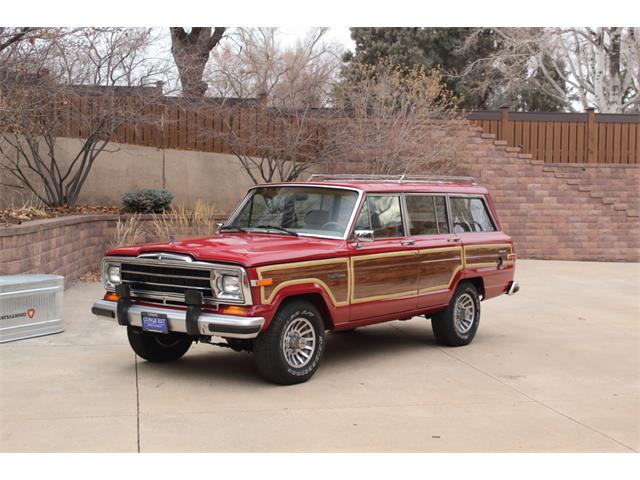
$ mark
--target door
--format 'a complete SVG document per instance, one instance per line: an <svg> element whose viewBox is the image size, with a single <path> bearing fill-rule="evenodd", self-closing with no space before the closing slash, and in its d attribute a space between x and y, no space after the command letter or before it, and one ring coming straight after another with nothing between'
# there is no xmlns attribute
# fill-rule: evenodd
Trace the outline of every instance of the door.
<svg viewBox="0 0 640 480"><path fill-rule="evenodd" d="M351 320L357 320L395 314L415 309L417 289L417 271L415 264L417 253L413 241L406 236L403 218L400 195L371 195L365 197L354 230L373 230L374 241L358 241L351 245L351 258L352 282L350 295L351 299Z"/></svg>
<svg viewBox="0 0 640 480"><path fill-rule="evenodd" d="M417 308L423 308L436 307L447 303L453 286L463 267L463 251L459 236L450 233L450 229L446 205L446 196L434 194L407 194L405 198L410 237L416 241L417 256L416 260L417 270Z"/></svg>

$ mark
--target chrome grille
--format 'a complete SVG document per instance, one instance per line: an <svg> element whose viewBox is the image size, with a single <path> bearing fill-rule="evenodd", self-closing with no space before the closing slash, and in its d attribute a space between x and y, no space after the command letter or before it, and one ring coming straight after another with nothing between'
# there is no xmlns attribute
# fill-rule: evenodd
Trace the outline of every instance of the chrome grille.
<svg viewBox="0 0 640 480"><path fill-rule="evenodd" d="M147 299L177 302L184 302L184 291L189 290L197 290L202 292L205 303L216 304L214 292L211 287L211 278L212 270L190 266L180 267L173 265L154 265L122 262L121 267L121 275L122 283L129 284L133 296Z"/></svg>

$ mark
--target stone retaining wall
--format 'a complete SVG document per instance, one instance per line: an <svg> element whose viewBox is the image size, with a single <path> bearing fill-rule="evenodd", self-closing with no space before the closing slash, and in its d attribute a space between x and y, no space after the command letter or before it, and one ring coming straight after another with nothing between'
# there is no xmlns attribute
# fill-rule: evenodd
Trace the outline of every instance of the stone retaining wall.
<svg viewBox="0 0 640 480"><path fill-rule="evenodd" d="M7 227L0 227L0 275L6 275L36 273L57 274L65 277L65 287L71 286L82 274L97 271L101 259L114 238L119 215L84 215L32 221L24 224ZM141 227L145 236L145 241L155 240L149 232L152 215L143 215Z"/></svg>
<svg viewBox="0 0 640 480"><path fill-rule="evenodd" d="M464 148L459 152L459 163L454 173L474 176L480 184L488 188L494 200L503 231L512 236L520 258L596 261L640 261L640 164L549 164L522 153L519 147L509 147L506 141L497 140L495 134L484 134L479 127L470 127ZM362 163L332 164L330 173L362 173L368 167ZM431 174L426 165L421 174Z"/></svg>
<svg viewBox="0 0 640 480"><path fill-rule="evenodd" d="M95 271L106 248L113 237L118 217L117 215L92 215L88 216L74 216L52 219L38 220L15 226L0 228L0 275L6 275L26 273L43 273L64 275L66 287L76 281L78 277L90 271Z"/></svg>

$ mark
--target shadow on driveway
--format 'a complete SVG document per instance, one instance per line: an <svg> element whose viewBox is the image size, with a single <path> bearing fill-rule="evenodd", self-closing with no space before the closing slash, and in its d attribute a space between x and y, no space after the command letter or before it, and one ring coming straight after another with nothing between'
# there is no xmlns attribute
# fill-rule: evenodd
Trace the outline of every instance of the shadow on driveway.
<svg viewBox="0 0 640 480"><path fill-rule="evenodd" d="M351 368L355 364L367 364L374 368L377 363L386 361L392 356L437 347L428 323L422 319L424 328L405 333L389 324L385 326L361 328L355 331L339 333L327 332L325 348L320 368L324 373ZM203 344L191 349L183 358L176 362L166 363L152 363L139 358L138 367L141 373L149 372L160 373L168 379L179 378L183 381L218 381L230 384L264 384L256 369L254 355L246 352L236 352L229 349Z"/></svg>

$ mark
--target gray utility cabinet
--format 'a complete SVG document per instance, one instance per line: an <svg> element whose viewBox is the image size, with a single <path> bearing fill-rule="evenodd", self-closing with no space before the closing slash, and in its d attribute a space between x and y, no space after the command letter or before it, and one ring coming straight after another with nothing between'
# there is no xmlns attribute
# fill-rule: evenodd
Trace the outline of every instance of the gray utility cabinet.
<svg viewBox="0 0 640 480"><path fill-rule="evenodd" d="M63 303L64 281L63 276L35 274L33 275L22 275L0 276L0 343L63 332Z"/></svg>

